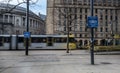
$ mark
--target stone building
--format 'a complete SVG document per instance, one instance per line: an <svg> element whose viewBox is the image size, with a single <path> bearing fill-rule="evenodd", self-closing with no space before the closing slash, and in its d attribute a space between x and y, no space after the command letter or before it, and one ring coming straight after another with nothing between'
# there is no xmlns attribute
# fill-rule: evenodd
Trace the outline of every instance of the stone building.
<svg viewBox="0 0 120 73"><path fill-rule="evenodd" d="M25 8L18 6L11 5L7 4L0 3L0 34L22 34L26 31L27 27L26 18L26 8ZM31 32L31 34L45 34L45 21L43 20L37 15L31 11L29 13L30 18L29 16L29 32Z"/></svg>
<svg viewBox="0 0 120 73"><path fill-rule="evenodd" d="M83 45L89 45L91 40L91 33L90 28L87 27L87 17L91 15L90 6L90 0L47 0L47 12L46 27L47 31L46 29L47 34L67 34L68 31L68 29L70 34L74 34L76 39L79 43L79 45L85 46ZM113 39L115 38L116 43L114 41L114 44L117 44L120 43L117 39L119 39L118 35L120 35L120 0L94 0L94 16L97 16L98 18L99 24L98 28L96 28L94 29L95 33L94 34L95 39L95 44L98 45L106 45L110 44ZM113 42L112 43L113 45Z"/></svg>

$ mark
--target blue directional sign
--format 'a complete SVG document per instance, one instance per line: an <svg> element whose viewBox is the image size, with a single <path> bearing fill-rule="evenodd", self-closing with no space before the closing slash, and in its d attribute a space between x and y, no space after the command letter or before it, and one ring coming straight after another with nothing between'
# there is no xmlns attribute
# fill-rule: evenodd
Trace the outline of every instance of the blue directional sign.
<svg viewBox="0 0 120 73"><path fill-rule="evenodd" d="M30 32L24 32L24 37L26 38L30 38Z"/></svg>
<svg viewBox="0 0 120 73"><path fill-rule="evenodd" d="M97 28L98 26L98 17L96 16L89 16L87 20L87 24L88 22L87 26L91 28Z"/></svg>

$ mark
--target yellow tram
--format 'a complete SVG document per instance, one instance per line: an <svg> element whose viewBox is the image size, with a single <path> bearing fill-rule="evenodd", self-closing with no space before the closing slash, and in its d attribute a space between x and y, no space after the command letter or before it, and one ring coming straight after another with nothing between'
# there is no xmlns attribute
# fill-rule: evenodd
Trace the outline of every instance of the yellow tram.
<svg viewBox="0 0 120 73"><path fill-rule="evenodd" d="M31 35L29 39L29 49L67 49L67 35ZM4 49L2 48L11 49L25 49L26 43L26 38L25 40L24 35L0 35L0 41L1 45L0 46L0 50L1 48ZM76 43L73 35L69 35L69 48L72 49L76 49Z"/></svg>

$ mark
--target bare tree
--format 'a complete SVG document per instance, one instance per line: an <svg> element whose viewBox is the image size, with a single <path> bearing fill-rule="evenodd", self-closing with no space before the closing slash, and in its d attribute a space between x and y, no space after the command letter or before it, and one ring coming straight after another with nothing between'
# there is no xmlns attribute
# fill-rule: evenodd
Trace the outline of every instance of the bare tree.
<svg viewBox="0 0 120 73"><path fill-rule="evenodd" d="M53 14L54 12L53 19L53 27L56 27L53 29L55 33L66 34L67 34L67 48L66 52L69 53L69 35L73 33L72 27L74 27L74 30L77 24L76 22L78 18L77 15L76 11L75 13L73 9L72 11L72 8L76 8L75 5L71 6L70 7L69 0L65 0L68 2L62 2L62 0L60 1L57 2L59 3L55 2L54 3L53 12L54 10ZM59 31L60 26L61 28Z"/></svg>

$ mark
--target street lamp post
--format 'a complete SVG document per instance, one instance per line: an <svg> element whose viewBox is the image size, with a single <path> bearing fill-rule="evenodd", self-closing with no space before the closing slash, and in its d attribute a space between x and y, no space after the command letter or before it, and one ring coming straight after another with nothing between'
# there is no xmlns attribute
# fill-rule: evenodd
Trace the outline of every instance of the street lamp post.
<svg viewBox="0 0 120 73"><path fill-rule="evenodd" d="M26 31L29 32L29 0L27 0L27 11L26 15L27 19L27 27ZM27 36L26 41L26 49L25 54L28 55L28 50L29 42L29 38Z"/></svg>
<svg viewBox="0 0 120 73"><path fill-rule="evenodd" d="M91 44L92 42L91 47L91 51L90 49L91 53L91 64L94 65L94 28L92 26L91 31L91 42L92 40ZM93 13L93 0L91 0L91 16L95 15Z"/></svg>

